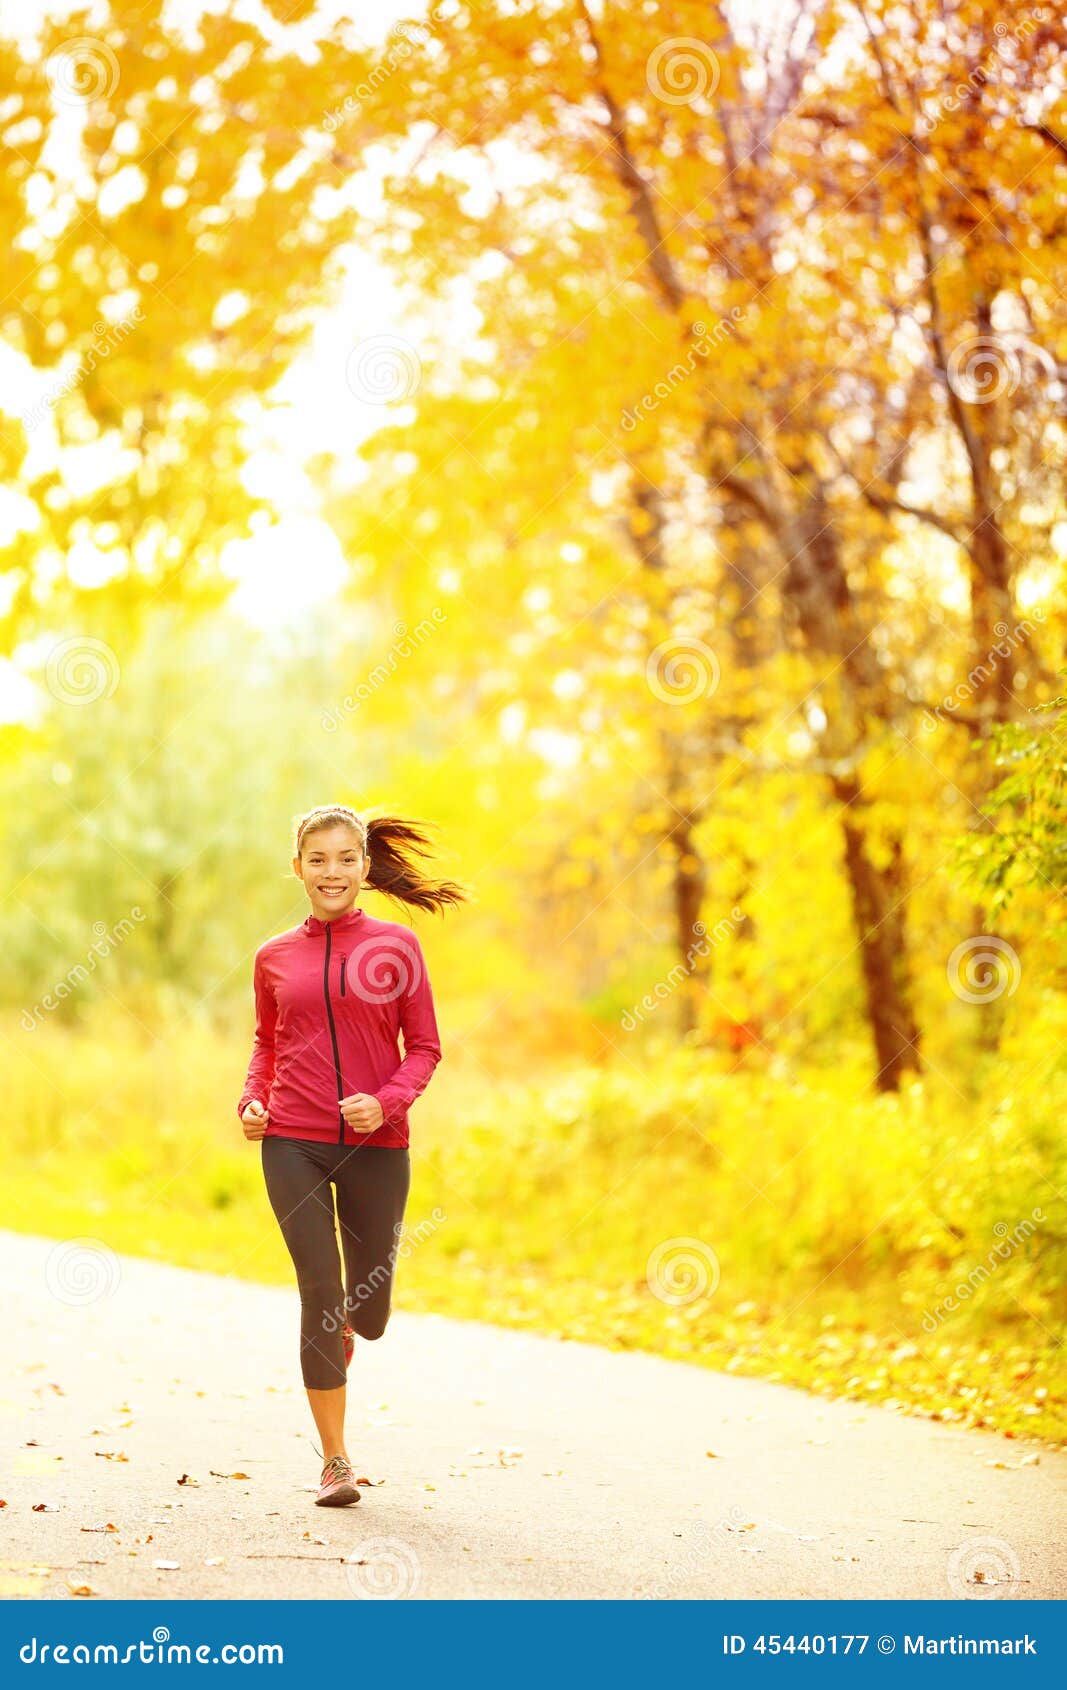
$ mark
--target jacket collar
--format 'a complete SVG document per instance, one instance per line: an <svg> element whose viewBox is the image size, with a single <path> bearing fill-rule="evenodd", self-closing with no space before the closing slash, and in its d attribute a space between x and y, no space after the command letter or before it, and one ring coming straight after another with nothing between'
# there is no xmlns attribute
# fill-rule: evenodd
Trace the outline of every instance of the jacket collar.
<svg viewBox="0 0 1067 1690"><path fill-rule="evenodd" d="M365 919L365 912L357 905L342 915L326 920L318 918L311 914L306 917L302 925L304 931L310 935L323 934L328 928L334 933L340 935L349 935L361 927Z"/></svg>

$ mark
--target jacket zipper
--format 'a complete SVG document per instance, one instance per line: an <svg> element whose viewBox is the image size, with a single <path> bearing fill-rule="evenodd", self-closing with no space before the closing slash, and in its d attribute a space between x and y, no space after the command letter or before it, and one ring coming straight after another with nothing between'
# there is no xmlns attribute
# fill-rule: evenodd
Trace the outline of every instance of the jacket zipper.
<svg viewBox="0 0 1067 1690"><path fill-rule="evenodd" d="M346 995L346 973L347 955L342 955L340 962L340 994L342 997Z"/></svg>
<svg viewBox="0 0 1067 1690"><path fill-rule="evenodd" d="M324 971L324 993L335 1067L338 1101L339 1105L344 1094L338 1044L330 996L330 981L331 931L327 926ZM338 1112L339 1120L339 1129L338 1142L343 1142L345 1120L339 1106Z"/></svg>

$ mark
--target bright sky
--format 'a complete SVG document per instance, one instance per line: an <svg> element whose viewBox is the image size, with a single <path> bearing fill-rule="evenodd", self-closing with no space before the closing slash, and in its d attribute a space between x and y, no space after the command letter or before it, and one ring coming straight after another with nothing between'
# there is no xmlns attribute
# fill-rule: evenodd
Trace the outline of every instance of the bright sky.
<svg viewBox="0 0 1067 1690"><path fill-rule="evenodd" d="M224 572L239 583L232 604L248 621L267 629L292 621L302 605L315 605L338 590L345 578L345 563L335 534L314 515L314 497L300 466L311 452L331 450L357 464L359 446L384 420L397 421L396 407L359 399L345 378L351 359L367 341L387 337L418 349L419 326L402 310L392 278L361 251L348 252L345 289L336 308L323 316L310 347L275 391L279 405L264 420L262 438L247 467L248 490L268 496L280 518L275 524L260 523L248 539L228 544L221 561ZM396 20L422 12L421 0L380 0L354 7L343 0L320 0L314 25L307 22L294 32L310 43L323 24L341 16L356 17L363 38L384 40ZM7 406L18 414L38 405L55 387L57 372L35 372L25 360L0 343L0 381ZM5 17L4 29L30 48L44 13L62 17L78 9L77 0L26 0ZM104 484L114 463L93 447L64 453L64 478L71 487L85 489ZM45 406L31 433L30 474L50 467L58 461L58 446L50 411ZM27 502L0 489L0 544L37 517ZM75 578L85 585L103 582L112 566L88 544L72 562ZM170 20L193 23L202 12L223 10L228 0L171 0ZM380 199L376 169L366 169L349 186L356 201ZM276 29L258 0L238 0L235 11L254 20L268 36ZM792 0L762 0L761 16L769 17ZM754 0L734 0L738 22L745 20ZM292 557L301 557L300 571L292 571ZM72 159L78 138L71 132ZM458 325L468 335L474 323Z"/></svg>
<svg viewBox="0 0 1067 1690"><path fill-rule="evenodd" d="M251 624L266 630L279 629L339 591L346 577L346 564L336 534L315 515L315 497L301 467L311 453L330 450L358 467L359 447L379 425L398 420L398 406L358 398L348 378L366 343L386 336L400 360L417 353L423 327L407 313L392 278L360 249L347 252L343 293L335 308L323 315L310 345L276 389L277 404L265 416L245 474L249 491L267 498L279 517L261 520L247 539L228 544L221 558L222 571L238 584L230 603ZM0 341L0 385L8 411L21 412L39 403L56 386L56 372L34 372L27 362ZM364 36L385 38L395 20L420 11L419 0L379 0L354 8L340 0L320 0L319 18L356 14ZM73 487L90 488L107 480L110 468L94 447L64 452L63 477ZM18 664L0 662L0 720L24 716L29 682ZM57 462L58 449L50 411L46 406L31 433L31 469L43 469ZM37 516L27 502L0 488L0 545ZM732 9L739 32L758 17L765 28L791 0L736 0ZM73 577L86 585L104 581L109 564L90 544L66 561ZM41 0L27 0L6 15L4 28L30 42L45 8ZM362 171L345 189L357 204L380 201L379 166ZM172 13L177 20L222 7L219 0L204 8L199 0L173 0ZM256 0L240 0L239 11L254 17L267 33L272 25ZM465 318L456 328L468 343L478 322L470 306L456 305ZM75 7L56 4L49 9L61 15Z"/></svg>
<svg viewBox="0 0 1067 1690"><path fill-rule="evenodd" d="M355 461L360 444L387 418L396 420L396 407L359 399L345 379L347 360L367 338L385 336L408 342L413 328L398 316L395 287L382 268L354 248L347 256L345 287L336 308L323 318L309 348L275 391L279 406L266 418L261 443L248 464L247 487L268 497L281 518L276 524L262 523L247 540L227 546L221 562L224 572L240 583L231 603L240 614L264 628L290 621L301 605L314 605L337 590L345 578L345 563L335 534L313 514L313 497L299 464L311 452L330 449ZM54 392L58 372L35 372L25 359L0 342L0 385L7 410L24 414ZM419 13L419 0L378 0L357 10L364 38L384 37L396 19ZM91 449L64 453L64 477L71 486L86 488L105 482L115 461ZM43 13L64 16L78 7L30 0L5 16L4 30L31 47ZM30 433L29 474L50 468L58 461L58 445L50 410L44 406ZM30 504L0 488L0 545L37 518ZM86 586L106 579L107 562L88 546L74 563L74 576ZM224 8L224 0L172 0L171 15L177 21ZM344 0L319 0L317 29L334 17L354 13ZM257 0L240 0L235 10L254 19L268 35L274 26ZM11 719L2 695L13 687L22 698L25 690L12 676L0 674L0 717ZM357 198L377 197L372 171L352 187ZM291 569L294 555L302 559L299 572Z"/></svg>

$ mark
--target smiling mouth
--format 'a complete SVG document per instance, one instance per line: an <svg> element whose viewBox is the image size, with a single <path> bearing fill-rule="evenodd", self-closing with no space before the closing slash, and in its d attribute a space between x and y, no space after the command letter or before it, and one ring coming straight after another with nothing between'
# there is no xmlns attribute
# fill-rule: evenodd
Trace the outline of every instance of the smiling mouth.
<svg viewBox="0 0 1067 1690"><path fill-rule="evenodd" d="M342 894L348 889L345 887L329 887L321 886L317 888L322 895L333 896L337 896Z"/></svg>

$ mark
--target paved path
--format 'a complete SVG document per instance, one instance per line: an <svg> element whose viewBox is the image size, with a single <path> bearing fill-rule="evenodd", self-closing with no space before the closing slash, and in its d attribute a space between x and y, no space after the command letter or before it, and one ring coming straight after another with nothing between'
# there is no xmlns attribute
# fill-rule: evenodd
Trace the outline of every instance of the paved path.
<svg viewBox="0 0 1067 1690"><path fill-rule="evenodd" d="M67 1596L80 1584L102 1597L749 1597L1061 1597L1067 1594L1067 1513L1064 1456L1010 1441L657 1358L399 1311L378 1344L356 1343L348 1447L365 1485L358 1505L331 1511L312 1504L321 1462L297 1367L297 1293L125 1257L106 1258L102 1295L99 1257L78 1260L50 1239L0 1232L4 1372L0 1410L4 1449L0 1493L0 1595Z"/></svg>

